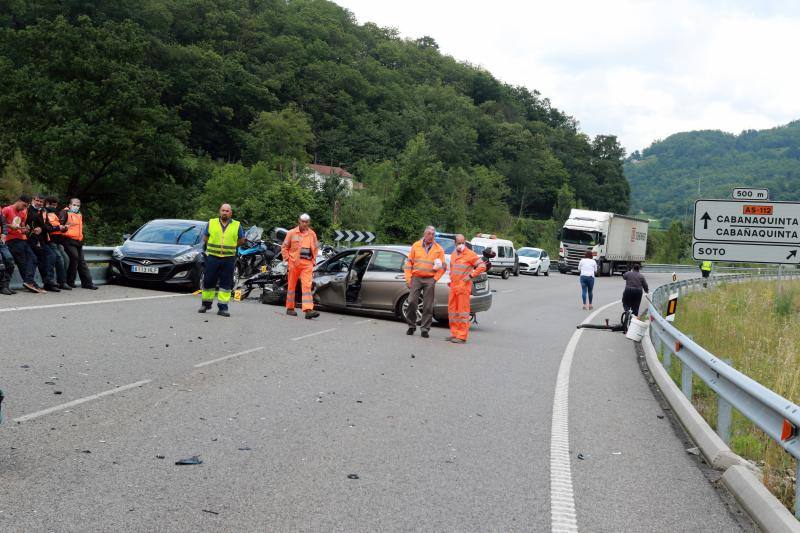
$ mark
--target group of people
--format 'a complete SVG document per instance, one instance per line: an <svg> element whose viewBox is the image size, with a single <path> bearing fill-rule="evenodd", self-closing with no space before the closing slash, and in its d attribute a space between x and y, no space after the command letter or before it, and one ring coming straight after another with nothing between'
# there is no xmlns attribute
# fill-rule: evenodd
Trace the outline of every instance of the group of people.
<svg viewBox="0 0 800 533"><path fill-rule="evenodd" d="M76 278L80 277L81 287L85 289L97 289L83 255L83 222L80 199L74 198L60 211L58 197L39 194L32 196L22 193L15 202L2 208L0 219L3 234L0 238L0 294L11 295L17 292L9 286L16 266L22 279L22 285L27 291L39 294L76 288ZM34 281L37 269L41 278L41 286Z"/></svg>
<svg viewBox="0 0 800 533"><path fill-rule="evenodd" d="M631 311L634 316L639 316L641 302L644 294L650 292L646 279L640 271L640 263L634 263L629 271L624 273L625 286L622 297L623 310ZM598 265L591 250L587 250L584 257L580 261L578 266L582 300L584 310L593 310L593 289Z"/></svg>
<svg viewBox="0 0 800 533"><path fill-rule="evenodd" d="M203 281L202 300L198 313L207 313L217 299L218 315L230 318L229 303L234 282L233 275L237 247L244 242L244 233L240 223L232 218L232 207L228 204L222 204L218 216L209 220L205 234L206 262ZM433 317L436 283L448 270L447 259L444 250L435 240L435 228L430 226L425 229L422 239L413 244L404 265L404 277L410 291L406 313L407 335L414 335L419 324L422 338L428 338ZM310 226L311 218L305 213L299 216L297 226L288 231L282 245L282 258L287 262L288 272L286 315L296 316L298 303L306 319L316 318L321 314L314 308L313 291L313 273L319 246L317 235ZM477 254L467 247L464 235L455 235L455 251L450 255L449 268L450 274L448 308L448 316L451 334L446 340L459 344L466 343L471 322L470 299L473 278L486 271L486 265ZM298 281L301 287L301 302L295 301ZM418 317L417 311L420 300L422 301L422 317Z"/></svg>

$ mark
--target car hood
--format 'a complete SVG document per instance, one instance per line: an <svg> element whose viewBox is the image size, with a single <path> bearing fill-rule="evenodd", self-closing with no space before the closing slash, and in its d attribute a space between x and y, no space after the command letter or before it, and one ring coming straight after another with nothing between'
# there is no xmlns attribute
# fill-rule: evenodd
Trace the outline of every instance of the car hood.
<svg viewBox="0 0 800 533"><path fill-rule="evenodd" d="M122 247L123 253L128 256L147 258L171 258L181 254L194 248L194 246L175 244L163 244L139 242L129 240L124 243Z"/></svg>

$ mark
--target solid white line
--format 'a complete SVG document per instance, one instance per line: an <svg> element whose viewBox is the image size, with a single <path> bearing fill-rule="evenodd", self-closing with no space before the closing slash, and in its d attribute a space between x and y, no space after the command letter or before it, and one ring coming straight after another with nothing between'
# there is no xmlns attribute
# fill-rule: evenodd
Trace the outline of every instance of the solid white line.
<svg viewBox="0 0 800 533"><path fill-rule="evenodd" d="M565 350L559 367L554 395L551 434L550 457L550 483L551 531L562 533L577 533L578 529L571 475L571 460L569 448L569 426L568 413L569 381L572 361L583 329L577 329L573 334ZM619 303L618 299L598 309L589 315L584 322L589 322L597 315L606 309Z"/></svg>
<svg viewBox="0 0 800 533"><path fill-rule="evenodd" d="M73 302L33 306L26 306L6 308L0 308L0 313L33 310L49 309L66 307L90 305L148 300L179 297L184 296L188 296L188 294L171 294L167 295L163 295L139 297L127 298L120 298L104 300L96 300Z"/></svg>
<svg viewBox="0 0 800 533"><path fill-rule="evenodd" d="M209 365L229 359L261 350L265 348L262 346L246 350L207 361L199 363L194 365L195 368L198 368Z"/></svg>
<svg viewBox="0 0 800 533"><path fill-rule="evenodd" d="M367 320L363 320L355 322L354 325L358 325L368 323L373 321L373 319L365 319Z"/></svg>
<svg viewBox="0 0 800 533"><path fill-rule="evenodd" d="M336 330L336 328L331 328L329 329L328 329L312 333L291 339L291 341L296 341L307 338L326 333L331 332Z"/></svg>
<svg viewBox="0 0 800 533"><path fill-rule="evenodd" d="M81 398L62 404L29 414L13 419L14 422L24 422L30 420L55 412L59 411L107 396L115 394L132 388L139 387L151 382L149 379L122 386L89 396Z"/></svg>

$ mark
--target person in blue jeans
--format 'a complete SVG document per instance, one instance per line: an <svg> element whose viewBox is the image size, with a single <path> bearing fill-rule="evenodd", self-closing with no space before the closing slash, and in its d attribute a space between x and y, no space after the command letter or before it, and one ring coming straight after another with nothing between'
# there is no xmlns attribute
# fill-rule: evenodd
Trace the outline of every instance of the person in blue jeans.
<svg viewBox="0 0 800 533"><path fill-rule="evenodd" d="M580 261L578 266L580 275L580 281L583 306L584 310L593 309L593 291L595 276L597 269L597 262L593 259L593 254L591 250L587 250L584 257Z"/></svg>

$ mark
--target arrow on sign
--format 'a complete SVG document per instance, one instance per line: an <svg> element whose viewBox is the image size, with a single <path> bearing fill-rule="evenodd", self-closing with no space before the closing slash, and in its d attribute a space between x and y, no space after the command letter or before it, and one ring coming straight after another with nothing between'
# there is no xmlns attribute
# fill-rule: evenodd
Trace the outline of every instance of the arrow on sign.
<svg viewBox="0 0 800 533"><path fill-rule="evenodd" d="M711 219L707 211L701 218L704 222L704 229L708 229L708 223Z"/></svg>
<svg viewBox="0 0 800 533"><path fill-rule="evenodd" d="M788 260L792 258L797 256L797 250L795 249L790 252L786 258Z"/></svg>
<svg viewBox="0 0 800 533"><path fill-rule="evenodd" d="M340 231L339 230L335 230L335 241L339 241L343 239L344 238L344 234Z"/></svg>
<svg viewBox="0 0 800 533"><path fill-rule="evenodd" d="M345 240L349 242L353 240L354 235L353 234L350 230L345 230L346 235L347 237Z"/></svg>
<svg viewBox="0 0 800 533"><path fill-rule="evenodd" d="M371 232L365 232L367 236L366 243L370 243L375 240L375 235Z"/></svg>
<svg viewBox="0 0 800 533"><path fill-rule="evenodd" d="M356 234L356 238L354 242L360 242L363 240L364 236L362 232L356 230L356 231L353 232Z"/></svg>

